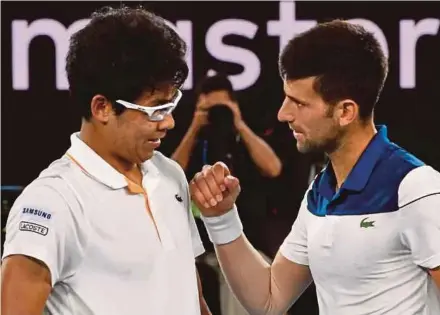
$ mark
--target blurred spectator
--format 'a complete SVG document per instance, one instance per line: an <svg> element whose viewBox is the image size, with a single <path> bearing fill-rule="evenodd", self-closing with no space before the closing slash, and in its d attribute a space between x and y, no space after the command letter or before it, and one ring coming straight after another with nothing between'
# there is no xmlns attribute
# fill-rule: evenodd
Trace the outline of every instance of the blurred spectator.
<svg viewBox="0 0 440 315"><path fill-rule="evenodd" d="M198 101L192 122L181 142L172 155L172 159L178 162L185 171L188 178L192 178L204 165L213 163L220 160L226 164L234 175L241 178L242 192L238 201L241 217L245 227L245 233L252 244L263 253L266 259L270 259L271 252L277 252L267 234L267 220L270 207L270 191L267 187L268 179L278 177L282 169L282 162L266 140L273 132L263 132L259 135L253 131L243 119L237 99L231 83L224 75L215 75L204 79L197 88ZM205 296L213 314L227 314L236 315L247 314L229 290L220 271L214 254L206 256L204 262L200 262L198 267L203 284ZM208 253L213 253L213 246L209 240L204 226L200 220L196 219L204 245ZM193 207L193 212L197 218L197 208ZM208 266L212 267L219 272L213 272Z"/></svg>
<svg viewBox="0 0 440 315"><path fill-rule="evenodd" d="M265 237L264 228L268 210L268 198L267 179L279 176L282 169L282 164L279 158L264 138L271 135L257 135L243 120L238 102L230 81L224 75L215 75L204 79L197 88L198 100L193 119L190 126L182 140L172 155L172 159L178 162L185 171L188 178L192 178L204 165L213 163L217 161L222 161L227 165L234 175L240 177L242 188L242 192L237 202L240 210L240 215L245 227L245 232L249 240L256 248L268 252L264 247ZM212 249L212 243L205 239L206 250ZM204 229L202 224L199 228Z"/></svg>

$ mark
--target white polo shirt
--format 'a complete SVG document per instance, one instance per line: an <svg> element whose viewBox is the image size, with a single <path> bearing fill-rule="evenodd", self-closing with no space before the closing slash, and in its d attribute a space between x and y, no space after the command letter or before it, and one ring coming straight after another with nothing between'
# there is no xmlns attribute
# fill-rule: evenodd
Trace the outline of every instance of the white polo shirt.
<svg viewBox="0 0 440 315"><path fill-rule="evenodd" d="M382 126L353 169L339 191L335 193L335 180L331 165L318 175L306 193L297 218L290 233L282 245L280 250L283 256L296 263L309 266L316 286L320 315L440 315L440 292L426 270L440 266L440 174L436 171L388 140L386 134L386 127Z"/></svg>
<svg viewBox="0 0 440 315"><path fill-rule="evenodd" d="M7 224L3 258L15 254L27 255L43 261L50 269L53 288L46 305L46 313L66 315L70 314L119 315L172 314L199 315L200 311L195 263L195 257L203 253L204 249L190 209L190 199L186 177L178 164L157 152L141 166L143 177L142 187L131 183L78 138L78 133L71 136L72 146L62 158L54 162L34 181L19 196L11 209Z"/></svg>

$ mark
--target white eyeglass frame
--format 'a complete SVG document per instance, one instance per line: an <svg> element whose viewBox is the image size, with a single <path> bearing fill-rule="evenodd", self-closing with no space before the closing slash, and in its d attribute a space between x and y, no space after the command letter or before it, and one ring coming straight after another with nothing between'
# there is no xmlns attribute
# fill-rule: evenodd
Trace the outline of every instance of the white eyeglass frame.
<svg viewBox="0 0 440 315"><path fill-rule="evenodd" d="M137 110L142 112L148 116L149 120L154 121L163 121L166 115L171 114L176 107L182 96L182 92L179 90L177 90L174 99L168 103L157 106L151 107L147 107L139 105L122 100L116 100L116 104L117 103L129 109ZM154 116L154 113L159 110L164 110L162 109L167 109L161 114Z"/></svg>

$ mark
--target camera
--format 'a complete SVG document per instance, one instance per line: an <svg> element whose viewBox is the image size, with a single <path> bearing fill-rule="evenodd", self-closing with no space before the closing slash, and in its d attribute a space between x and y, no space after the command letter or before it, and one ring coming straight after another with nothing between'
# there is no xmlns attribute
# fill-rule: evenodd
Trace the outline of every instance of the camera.
<svg viewBox="0 0 440 315"><path fill-rule="evenodd" d="M231 110L227 105L223 104L216 104L209 109L208 116L208 120L210 124L211 125L216 128L223 129L232 129L233 127L233 114Z"/></svg>

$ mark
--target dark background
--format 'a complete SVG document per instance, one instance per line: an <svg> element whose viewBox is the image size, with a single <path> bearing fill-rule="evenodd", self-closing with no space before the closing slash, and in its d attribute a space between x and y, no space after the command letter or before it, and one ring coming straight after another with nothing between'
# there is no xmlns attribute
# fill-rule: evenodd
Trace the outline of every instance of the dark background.
<svg viewBox="0 0 440 315"><path fill-rule="evenodd" d="M2 185L27 185L52 161L60 157L70 145L69 135L80 129L80 119L68 97L68 91L57 91L55 83L55 60L54 45L49 37L43 36L34 39L30 46L30 88L25 91L12 90L11 22L16 19L23 19L31 22L36 19L48 18L56 20L67 26L79 19L88 18L92 11L105 5L118 6L121 2L61 2L1 2L2 26L1 33L2 53L1 108L2 124L1 129L2 153L1 157ZM249 20L259 26L256 36L252 40L239 36L230 35L223 39L225 43L246 48L253 51L260 60L262 69L258 81L248 89L239 91L238 97L242 113L249 125L257 131L272 133L270 143L283 161L283 174L270 185L275 207L269 214L291 225L296 216L299 202L306 188L310 157L297 154L294 140L287 126L277 122L276 113L283 100L282 83L278 75L277 62L279 51L279 38L267 35L267 21L279 19L279 3L274 1L266 2L167 2L142 3L143 5L173 23L177 20L191 20L193 24L193 58L194 84L211 68L229 74L238 74L244 70L240 65L219 61L209 54L205 46L205 35L209 27L218 20L233 18ZM412 19L416 21L427 18L440 19L440 2L320 2L296 2L296 19L324 21L333 18L362 18L371 20L381 28L387 39L390 57L390 70L383 94L376 109L376 122L386 124L389 129L389 137L427 163L440 170L440 109L440 78L440 29L436 36L423 36L417 41L416 60L416 87L412 89L401 89L399 83L399 27L401 19ZM165 155L169 156L182 138L192 118L195 103L193 90L186 90L181 102L175 112L176 128L170 132L160 148ZM125 2L131 7L141 2ZM281 232L280 240L287 234L287 230Z"/></svg>
<svg viewBox="0 0 440 315"><path fill-rule="evenodd" d="M30 51L30 88L26 91L16 91L12 90L11 22L15 19L24 19L30 22L36 19L52 18L67 26L79 19L89 17L90 12L106 4L116 5L120 2L1 2L2 20L2 64L1 96L2 124L2 185L16 184L27 185L51 161L62 155L69 145L69 135L80 128L80 120L69 101L67 91L60 91L55 89L54 48L50 37L40 36L32 41ZM311 19L320 21L332 18L367 18L379 25L387 38L390 54L390 72L383 94L376 111L376 122L388 124L391 139L414 153L426 162L440 169L439 129L440 63L440 31L434 36L422 36L417 43L416 89L400 89L399 84L399 20L406 19L440 18L440 2L296 2L296 19ZM226 42L252 50L260 59L262 68L259 80L251 87L239 93L240 104L244 117L251 125L264 128L275 127L288 144L282 146L282 151L295 151L294 141L286 126L279 126L276 120L276 113L282 101L282 85L278 75L277 62L279 47L279 38L267 35L266 24L268 20L277 20L279 15L278 2L158 2L142 3L148 8L161 15L171 22L184 19L193 21L193 45L194 83L211 68L233 74L242 72L242 66L221 62L210 56L205 47L205 32L215 21L228 18L248 19L260 26L254 40L238 36L227 36ZM159 149L168 156L177 145L190 122L194 107L193 90L184 91L184 96L175 113L176 126ZM282 152L281 155L295 155L295 152ZM126 5L135 5L140 2L127 2Z"/></svg>

